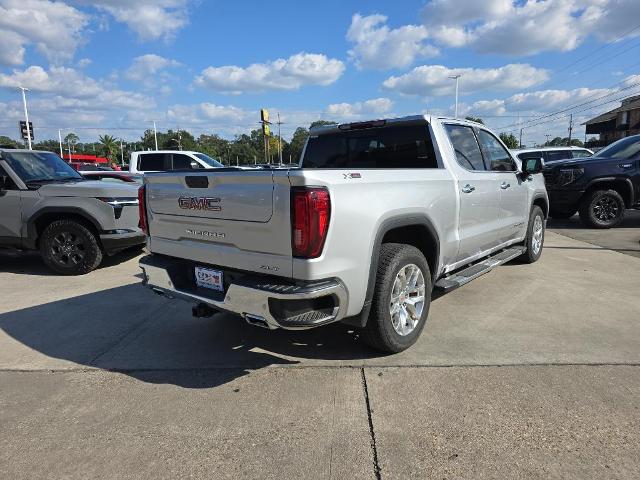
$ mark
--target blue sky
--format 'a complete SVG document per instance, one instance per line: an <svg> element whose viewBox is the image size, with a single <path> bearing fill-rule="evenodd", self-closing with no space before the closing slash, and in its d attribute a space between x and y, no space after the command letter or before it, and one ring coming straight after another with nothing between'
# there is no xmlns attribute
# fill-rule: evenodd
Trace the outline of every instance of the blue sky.
<svg viewBox="0 0 640 480"><path fill-rule="evenodd" d="M569 113L574 113L578 139L585 130L578 124L595 114L616 107L624 96L639 93L640 2L636 0L543 0L537 1L477 0L329 1L318 3L283 1L266 4L244 1L126 0L0 0L0 108L5 113L0 121L0 134L17 137L17 123L23 116L17 84L30 88L29 107L37 138L56 138L58 128L77 133L86 142L105 132L133 141L155 120L160 129L180 128L232 137L256 127L261 106L282 114L284 136L318 118L345 121L420 113L453 114L453 74L460 74L460 112L480 117L497 130L524 132L524 143L544 142L545 135L566 136Z"/></svg>

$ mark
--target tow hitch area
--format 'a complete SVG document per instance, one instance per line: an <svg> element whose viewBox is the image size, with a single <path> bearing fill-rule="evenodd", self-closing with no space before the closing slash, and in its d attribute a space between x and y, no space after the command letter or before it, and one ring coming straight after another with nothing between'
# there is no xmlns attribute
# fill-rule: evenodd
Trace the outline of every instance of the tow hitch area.
<svg viewBox="0 0 640 480"><path fill-rule="evenodd" d="M205 318L210 317L219 312L215 309L201 302L192 308L192 313L193 317L200 318Z"/></svg>

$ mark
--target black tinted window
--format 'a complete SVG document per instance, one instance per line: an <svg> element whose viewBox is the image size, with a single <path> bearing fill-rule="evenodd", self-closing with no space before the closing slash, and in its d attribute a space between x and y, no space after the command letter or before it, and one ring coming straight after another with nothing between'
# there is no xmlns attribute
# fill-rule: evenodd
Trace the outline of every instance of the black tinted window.
<svg viewBox="0 0 640 480"><path fill-rule="evenodd" d="M0 177L2 177L6 183L4 184L4 188L8 190L11 190L18 189L13 181L8 175L4 168L0 165Z"/></svg>
<svg viewBox="0 0 640 480"><path fill-rule="evenodd" d="M492 134L484 130L479 130L479 139L484 151L488 164L488 169L494 171L515 171L515 166L508 151L503 146Z"/></svg>
<svg viewBox="0 0 640 480"><path fill-rule="evenodd" d="M139 155L139 164L138 169L142 171L160 171L165 170L165 154L159 153L147 153Z"/></svg>
<svg viewBox="0 0 640 480"><path fill-rule="evenodd" d="M517 155L520 160L526 160L530 159L543 158L544 160L544 153L540 151L536 151L534 152L530 152L522 153Z"/></svg>
<svg viewBox="0 0 640 480"><path fill-rule="evenodd" d="M190 157L186 155L182 154L173 154L173 169L196 169L201 168L200 164Z"/></svg>
<svg viewBox="0 0 640 480"><path fill-rule="evenodd" d="M403 126L344 131L323 135L310 137L305 152L302 164L304 168L438 168L437 162L427 125L417 125L415 126Z"/></svg>
<svg viewBox="0 0 640 480"><path fill-rule="evenodd" d="M546 152L547 156L547 160L545 161L549 162L567 159L572 158L572 154L570 150L561 150L553 151L551 150Z"/></svg>
<svg viewBox="0 0 640 480"><path fill-rule="evenodd" d="M469 170L485 170L481 151L472 128L464 125L450 125L445 127L455 151L457 161L463 167Z"/></svg>
<svg viewBox="0 0 640 480"><path fill-rule="evenodd" d="M598 157L627 159L634 158L640 154L640 136L636 135L636 136L629 137L619 140L600 151L596 154Z"/></svg>

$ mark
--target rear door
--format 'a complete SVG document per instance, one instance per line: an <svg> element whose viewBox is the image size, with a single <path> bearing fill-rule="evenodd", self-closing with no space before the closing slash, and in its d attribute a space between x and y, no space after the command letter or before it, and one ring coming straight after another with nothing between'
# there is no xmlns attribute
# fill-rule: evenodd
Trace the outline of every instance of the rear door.
<svg viewBox="0 0 640 480"><path fill-rule="evenodd" d="M458 164L461 168L457 170L460 192L460 203L459 226L460 245L458 253L457 261L461 261L486 251L496 246L498 242L498 237L497 233L501 228L500 191L500 180L495 173L486 169L480 147L473 127L460 124L446 124L445 128L453 146Z"/></svg>
<svg viewBox="0 0 640 480"><path fill-rule="evenodd" d="M525 230L529 214L528 191L527 181L522 179L517 173L516 164L508 151L503 145L491 132L481 129L478 132L478 137L485 159L488 170L492 171L499 184L500 200L500 215L501 227L499 231L500 244L522 236Z"/></svg>

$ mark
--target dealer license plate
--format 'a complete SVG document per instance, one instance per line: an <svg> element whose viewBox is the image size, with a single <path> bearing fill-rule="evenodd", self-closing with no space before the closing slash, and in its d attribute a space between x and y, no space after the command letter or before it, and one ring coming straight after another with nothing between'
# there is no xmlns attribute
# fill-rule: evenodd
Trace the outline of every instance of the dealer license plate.
<svg viewBox="0 0 640 480"><path fill-rule="evenodd" d="M197 286L214 290L219 291L224 291L223 282L223 272L219 270L212 269L200 267L195 267L195 274L196 282Z"/></svg>

